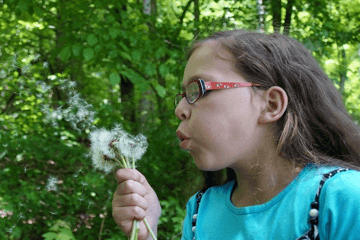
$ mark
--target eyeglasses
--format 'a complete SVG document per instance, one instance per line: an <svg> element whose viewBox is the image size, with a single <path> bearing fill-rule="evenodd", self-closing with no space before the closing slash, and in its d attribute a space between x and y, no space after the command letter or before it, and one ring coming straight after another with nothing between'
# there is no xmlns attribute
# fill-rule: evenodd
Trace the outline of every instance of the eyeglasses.
<svg viewBox="0 0 360 240"><path fill-rule="evenodd" d="M191 104L195 103L195 102L203 96L206 92L210 90L227 89L245 87L257 86L260 87L261 85L254 83L231 82L205 82L205 81L201 79L197 79L193 81L192 81L186 86L185 91L181 94L177 94L175 97L175 108L179 104L181 100L185 97L188 103Z"/></svg>

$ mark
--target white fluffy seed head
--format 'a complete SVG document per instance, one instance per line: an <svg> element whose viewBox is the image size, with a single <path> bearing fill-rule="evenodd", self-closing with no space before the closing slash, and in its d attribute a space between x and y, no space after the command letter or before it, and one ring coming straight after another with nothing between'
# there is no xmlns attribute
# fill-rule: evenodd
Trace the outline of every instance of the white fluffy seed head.
<svg viewBox="0 0 360 240"><path fill-rule="evenodd" d="M92 161L95 168L101 170L105 172L109 172L117 165L115 161L111 159L115 159L115 153L113 149L112 148L111 149L109 144L113 140L113 136L111 132L104 129L96 129L90 133L91 149L90 149L92 157Z"/></svg>
<svg viewBox="0 0 360 240"><path fill-rule="evenodd" d="M148 144L145 136L141 134L137 135L139 136L134 137L128 134L124 134L119 140L116 144L116 147L120 150L121 154L130 159L135 161L141 158L146 151Z"/></svg>

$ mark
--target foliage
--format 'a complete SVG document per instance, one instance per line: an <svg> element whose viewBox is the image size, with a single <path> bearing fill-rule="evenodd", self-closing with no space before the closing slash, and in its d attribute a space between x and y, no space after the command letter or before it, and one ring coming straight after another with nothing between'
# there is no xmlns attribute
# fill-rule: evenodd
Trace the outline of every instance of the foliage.
<svg viewBox="0 0 360 240"><path fill-rule="evenodd" d="M200 18L195 20L196 0L158 1L156 12L151 15L143 14L141 1L89 0L70 1L16 0L1 0L0 16L0 180L0 216L4 221L0 221L0 239L55 239L65 235L70 239L109 239L126 239L111 218L111 199L117 185L112 174L105 175L93 169L87 154L89 150L88 134L93 127L111 128L119 122L132 134L142 133L148 138L149 146L138 168L146 177L158 195L162 208L158 233L159 239L179 239L187 201L198 189L202 179L188 154L180 150L175 132L179 122L174 115L173 97L180 89L185 61L184 53L195 37L204 37L215 31L236 28L256 29L258 25L257 0L234 1L226 0L202 1L199 5ZM360 0L318 1L296 0L293 6L290 36L300 40L309 48L343 95L346 107L356 122L360 121L359 80ZM265 30L272 32L272 20L270 1L265 1ZM75 94L80 94L84 108L72 108Z"/></svg>

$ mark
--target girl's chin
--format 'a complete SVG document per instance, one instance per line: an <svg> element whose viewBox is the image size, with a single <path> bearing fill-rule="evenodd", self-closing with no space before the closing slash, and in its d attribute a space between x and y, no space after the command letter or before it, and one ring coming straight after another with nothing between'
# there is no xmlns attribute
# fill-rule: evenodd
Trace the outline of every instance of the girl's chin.
<svg viewBox="0 0 360 240"><path fill-rule="evenodd" d="M214 159L203 157L199 158L201 157L194 156L191 152L192 158L193 156L194 163L197 167L199 169L203 171L216 171L221 170L225 168L224 166L220 166L219 164L215 164L219 162L215 161L214 160Z"/></svg>

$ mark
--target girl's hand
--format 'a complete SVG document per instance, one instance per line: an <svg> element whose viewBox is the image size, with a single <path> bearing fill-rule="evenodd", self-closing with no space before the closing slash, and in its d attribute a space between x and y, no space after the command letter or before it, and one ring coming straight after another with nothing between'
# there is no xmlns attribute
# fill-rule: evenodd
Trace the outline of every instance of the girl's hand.
<svg viewBox="0 0 360 240"><path fill-rule="evenodd" d="M112 204L112 212L113 218L116 223L125 234L130 237L134 218L140 221L140 230L138 235L140 240L151 239L150 234L142 220L146 217L146 219L155 235L157 234L157 227L159 218L161 214L161 207L157 195L151 187L144 176L140 172L135 169L119 169L116 173L116 178L119 184L114 194Z"/></svg>

